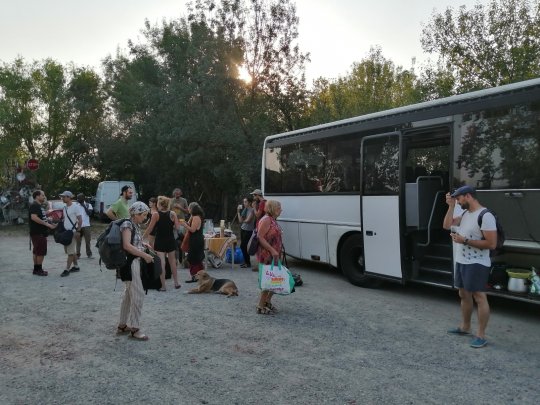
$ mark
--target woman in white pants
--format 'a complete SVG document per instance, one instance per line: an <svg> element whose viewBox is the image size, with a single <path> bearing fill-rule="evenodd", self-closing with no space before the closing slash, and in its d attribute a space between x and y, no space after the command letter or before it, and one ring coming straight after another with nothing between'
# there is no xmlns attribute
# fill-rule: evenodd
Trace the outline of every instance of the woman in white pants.
<svg viewBox="0 0 540 405"><path fill-rule="evenodd" d="M144 252L144 245L142 241L141 232L139 227L145 220L149 211L149 207L145 204L141 202L136 202L129 208L130 220L124 221L120 226L123 248L128 255L128 264L120 269L120 275L125 284L125 289L122 300L120 314L120 320L117 328L119 333L131 333L131 337L140 340L147 341L148 337L140 331L140 318L143 306L144 294L140 272L140 262L141 258L150 264L153 260L151 255Z"/></svg>

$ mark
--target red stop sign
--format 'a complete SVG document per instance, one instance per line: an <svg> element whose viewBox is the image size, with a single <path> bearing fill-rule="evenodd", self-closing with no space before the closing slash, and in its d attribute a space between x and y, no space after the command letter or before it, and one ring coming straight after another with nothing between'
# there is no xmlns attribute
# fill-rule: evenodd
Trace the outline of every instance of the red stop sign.
<svg viewBox="0 0 540 405"><path fill-rule="evenodd" d="M29 170L33 171L38 169L39 167L39 163L37 159L29 159L26 164L26 166Z"/></svg>

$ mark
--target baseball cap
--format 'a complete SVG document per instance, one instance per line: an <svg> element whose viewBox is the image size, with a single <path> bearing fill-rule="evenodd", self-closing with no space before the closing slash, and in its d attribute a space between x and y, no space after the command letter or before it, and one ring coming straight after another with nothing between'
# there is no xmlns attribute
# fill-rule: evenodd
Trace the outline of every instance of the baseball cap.
<svg viewBox="0 0 540 405"><path fill-rule="evenodd" d="M455 190L450 196L454 198L461 195L469 194L468 193L472 194L476 193L476 189L470 186L466 186L468 185L464 186L463 186Z"/></svg>
<svg viewBox="0 0 540 405"><path fill-rule="evenodd" d="M255 195L260 195L262 196L263 194L261 190L259 189L255 189L255 190L250 193L250 194Z"/></svg>
<svg viewBox="0 0 540 405"><path fill-rule="evenodd" d="M69 191L65 191L62 193L58 195L61 197L67 197L72 198L74 197L73 193L72 193Z"/></svg>
<svg viewBox="0 0 540 405"><path fill-rule="evenodd" d="M140 201L137 201L131 205L129 209L129 213L132 215L140 214L146 212L150 210L148 206L144 203Z"/></svg>

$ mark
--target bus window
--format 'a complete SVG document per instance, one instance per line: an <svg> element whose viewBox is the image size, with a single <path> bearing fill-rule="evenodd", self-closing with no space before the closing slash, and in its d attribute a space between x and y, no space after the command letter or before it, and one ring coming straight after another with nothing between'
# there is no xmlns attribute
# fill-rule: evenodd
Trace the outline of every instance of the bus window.
<svg viewBox="0 0 540 405"><path fill-rule="evenodd" d="M529 188L540 188L540 167L537 156L540 149L540 103L535 103L515 105L511 107L494 109L463 114L459 133L460 141L454 152L454 160L458 175L454 179L454 185L468 184L480 189Z"/></svg>
<svg viewBox="0 0 540 405"><path fill-rule="evenodd" d="M360 183L359 176L359 160L360 138L356 136L349 136L293 143L274 147L268 145L265 151L265 194L278 193L297 194L320 193L349 192L358 192Z"/></svg>
<svg viewBox="0 0 540 405"><path fill-rule="evenodd" d="M384 137L376 140L372 140L364 144L363 153L363 173L362 177L363 183L363 195L391 195L399 193L399 137L395 136Z"/></svg>

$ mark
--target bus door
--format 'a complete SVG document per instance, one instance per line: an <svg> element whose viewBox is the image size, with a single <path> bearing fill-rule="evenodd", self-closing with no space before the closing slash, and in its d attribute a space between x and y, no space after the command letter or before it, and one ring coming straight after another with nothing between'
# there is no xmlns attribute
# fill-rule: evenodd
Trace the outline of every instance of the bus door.
<svg viewBox="0 0 540 405"><path fill-rule="evenodd" d="M364 137L361 143L361 180L362 184L361 211L364 252L364 265L366 274L380 275L401 280L402 276L401 264L400 197L400 155L401 133L397 132Z"/></svg>

